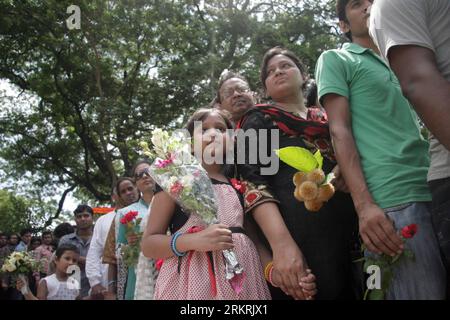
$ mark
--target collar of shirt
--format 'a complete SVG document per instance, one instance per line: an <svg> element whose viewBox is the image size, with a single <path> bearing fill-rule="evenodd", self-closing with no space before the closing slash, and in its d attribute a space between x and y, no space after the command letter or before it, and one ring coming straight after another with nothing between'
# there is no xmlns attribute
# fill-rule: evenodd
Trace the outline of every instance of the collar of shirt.
<svg viewBox="0 0 450 320"><path fill-rule="evenodd" d="M361 55L366 53L371 55L377 59L379 61L385 66L390 69L387 63L383 60L381 56L380 56L372 50L373 49L363 47L355 43L346 42L342 47L342 49L346 50L355 54Z"/></svg>
<svg viewBox="0 0 450 320"><path fill-rule="evenodd" d="M90 243L92 236L85 242L84 242L82 238L80 238L75 232L68 235L67 236L68 239L72 241L76 241L77 242L84 246L88 246Z"/></svg>

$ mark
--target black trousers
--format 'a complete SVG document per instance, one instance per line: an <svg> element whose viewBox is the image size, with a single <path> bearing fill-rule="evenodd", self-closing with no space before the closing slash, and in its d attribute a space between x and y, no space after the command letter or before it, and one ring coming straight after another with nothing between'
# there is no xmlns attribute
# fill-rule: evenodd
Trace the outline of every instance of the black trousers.
<svg viewBox="0 0 450 320"><path fill-rule="evenodd" d="M447 271L447 300L450 300L450 178L443 178L445 179L434 180L429 182L429 186L432 193L432 222L439 244L443 261Z"/></svg>

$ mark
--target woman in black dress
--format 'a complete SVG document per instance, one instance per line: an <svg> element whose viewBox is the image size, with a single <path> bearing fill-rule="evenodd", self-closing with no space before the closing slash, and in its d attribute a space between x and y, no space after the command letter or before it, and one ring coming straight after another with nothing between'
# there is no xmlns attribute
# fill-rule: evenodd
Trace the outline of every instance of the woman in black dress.
<svg viewBox="0 0 450 320"><path fill-rule="evenodd" d="M294 198L295 186L292 179L297 170L280 161L277 173L270 175L262 175L260 169L265 166L258 160L258 164L250 164L249 153L254 151L253 146L245 145L246 163L237 165L238 175L242 180L250 182L245 194L245 202L246 212L250 212L259 227L262 240L273 255L273 283L282 289L270 287L273 299L284 299L290 296L297 299L308 299L306 292L302 288L300 279L307 274L307 269L311 269L316 278L317 293L315 299L356 299L355 286L352 270L354 266L352 252L357 251L359 242L358 235L357 218L350 195L338 190L345 189L345 185L339 177L333 182L338 192L317 212L308 212L303 204ZM267 95L272 100L271 104L257 105L251 110L247 112L238 124L238 129L246 130L251 129L268 129L268 139L270 143L270 130L279 130L279 148L294 146L306 148L313 152L320 150L324 158L323 170L328 173L332 170L338 171L332 149L326 116L318 109L307 109L304 105L302 88L304 83L304 70L298 58L290 51L277 47L271 49L265 54L261 68L261 80ZM268 151L273 152L269 143Z"/></svg>

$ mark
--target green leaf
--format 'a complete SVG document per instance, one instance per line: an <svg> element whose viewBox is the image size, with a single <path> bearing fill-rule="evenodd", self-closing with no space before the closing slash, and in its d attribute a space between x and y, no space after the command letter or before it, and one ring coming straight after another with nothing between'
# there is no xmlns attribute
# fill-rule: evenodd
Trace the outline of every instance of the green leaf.
<svg viewBox="0 0 450 320"><path fill-rule="evenodd" d="M369 258L366 258L366 260L363 266L364 273L365 272L366 272L368 267L372 265L375 265L376 263L375 261Z"/></svg>
<svg viewBox="0 0 450 320"><path fill-rule="evenodd" d="M318 168L322 169L323 163L323 157L320 152L320 150L317 150L315 154L314 153L314 158L316 159L318 166Z"/></svg>
<svg viewBox="0 0 450 320"><path fill-rule="evenodd" d="M405 249L404 252L404 254L406 257L414 260L415 257L413 252L411 250L407 249Z"/></svg>
<svg viewBox="0 0 450 320"><path fill-rule="evenodd" d="M286 147L275 151L278 157L284 162L290 166L298 170L303 172L308 173L317 168L319 164L317 160L313 154L308 150L304 148L296 147Z"/></svg>
<svg viewBox="0 0 450 320"><path fill-rule="evenodd" d="M391 264L395 263L399 259L401 255L399 254L398 254L392 258L391 263Z"/></svg>

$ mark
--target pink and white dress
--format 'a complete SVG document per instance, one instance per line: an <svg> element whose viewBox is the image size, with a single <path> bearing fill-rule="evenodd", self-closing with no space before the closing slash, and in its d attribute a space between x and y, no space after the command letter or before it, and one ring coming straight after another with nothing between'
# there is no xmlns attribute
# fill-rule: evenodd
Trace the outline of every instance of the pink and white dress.
<svg viewBox="0 0 450 320"><path fill-rule="evenodd" d="M225 262L221 251L213 251L212 254L215 279L216 295L214 295L214 285L210 275L208 254L204 252L194 251L189 259L189 254L181 258L180 271L178 273L179 261L178 257L172 257L165 259L162 265L156 282L154 299L159 300L267 300L271 298L264 276L259 256L253 242L243 233L233 233L232 237L237 258L244 270L245 275L241 292L239 294L234 291L231 285L225 278ZM213 185L218 200L218 218L221 223L233 227L243 227L244 213L242 204L240 200L240 194L229 184L212 179ZM192 214L178 231L187 232L190 228L204 225L199 217Z"/></svg>

